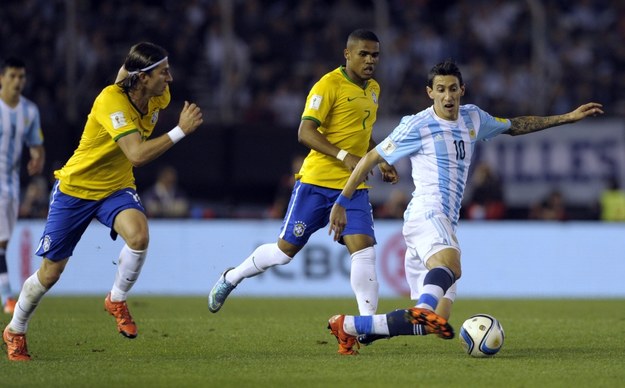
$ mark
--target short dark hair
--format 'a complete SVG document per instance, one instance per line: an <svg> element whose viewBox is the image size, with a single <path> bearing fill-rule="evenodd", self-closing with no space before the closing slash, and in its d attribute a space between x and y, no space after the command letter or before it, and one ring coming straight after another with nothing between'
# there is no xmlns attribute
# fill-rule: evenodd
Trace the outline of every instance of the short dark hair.
<svg viewBox="0 0 625 388"><path fill-rule="evenodd" d="M164 59L168 54L166 50L160 46L149 42L141 42L132 46L124 62L124 68L129 72L139 71L152 65ZM131 89L135 86L137 78L137 74L133 74L128 77L119 83L122 88L127 91ZM149 73L154 69L150 69L145 72Z"/></svg>
<svg viewBox="0 0 625 388"><path fill-rule="evenodd" d="M2 64L0 69L4 74L4 71L8 68L14 68L25 69L26 66L24 61L16 57L7 57L6 59L2 61Z"/></svg>
<svg viewBox="0 0 625 388"><path fill-rule="evenodd" d="M428 76L428 85L431 89L433 86L433 80L435 76L444 76L449 75L457 77L459 82L460 86L464 86L462 75L459 68L454 61L450 60L446 60L436 65L429 71Z"/></svg>
<svg viewBox="0 0 625 388"><path fill-rule="evenodd" d="M363 29L356 29L349 34L348 39L348 43L351 39L351 41L356 41L361 40L378 42L379 44L379 39L375 33L369 30Z"/></svg>

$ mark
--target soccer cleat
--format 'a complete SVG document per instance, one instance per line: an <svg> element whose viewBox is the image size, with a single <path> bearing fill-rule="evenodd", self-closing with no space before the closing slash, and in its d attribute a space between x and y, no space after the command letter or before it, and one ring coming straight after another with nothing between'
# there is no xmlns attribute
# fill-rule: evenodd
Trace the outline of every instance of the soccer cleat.
<svg viewBox="0 0 625 388"><path fill-rule="evenodd" d="M10 332L8 326L4 330L2 335L4 343L6 344L7 350L8 359L12 361L30 361L31 357L28 353L26 341L25 334L16 334Z"/></svg>
<svg viewBox="0 0 625 388"><path fill-rule="evenodd" d="M16 304L17 301L14 299L9 297L6 301L3 308L4 313L9 314L13 314Z"/></svg>
<svg viewBox="0 0 625 388"><path fill-rule="evenodd" d="M218 280L211 290L208 297L208 308L210 312L215 313L219 311L225 302L226 299L229 295L236 287L236 286L226 280L225 276L229 270L235 269L232 267L227 269L223 272Z"/></svg>
<svg viewBox="0 0 625 388"><path fill-rule="evenodd" d="M358 351L352 348L355 347L359 349L360 345L358 342L357 337L349 334L345 332L343 328L343 324L345 316L343 315L335 315L330 318L328 322L328 328L331 332L331 334L335 336L339 345L338 353L344 355L358 355Z"/></svg>
<svg viewBox="0 0 625 388"><path fill-rule="evenodd" d="M124 336L131 339L137 337L137 327L130 314L126 301L118 302L112 302L110 298L110 292L105 299L105 310L115 317L117 324L118 331Z"/></svg>
<svg viewBox="0 0 625 388"><path fill-rule="evenodd" d="M433 311L427 309L414 307L406 310L406 318L414 324L423 324L432 334L436 334L443 339L450 339L454 338L454 331L451 325L442 317L438 315Z"/></svg>
<svg viewBox="0 0 625 388"><path fill-rule="evenodd" d="M365 346L371 345L373 342L382 339L390 339L391 337L387 335L373 334L362 334L357 337L358 344L359 343Z"/></svg>

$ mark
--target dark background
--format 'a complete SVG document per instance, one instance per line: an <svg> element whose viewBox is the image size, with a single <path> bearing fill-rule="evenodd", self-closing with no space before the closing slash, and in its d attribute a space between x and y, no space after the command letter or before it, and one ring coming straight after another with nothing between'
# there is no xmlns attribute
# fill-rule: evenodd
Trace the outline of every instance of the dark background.
<svg viewBox="0 0 625 388"><path fill-rule="evenodd" d="M47 149L47 176L67 160L75 148L93 100L104 86L112 82L131 45L143 40L152 41L168 49L174 78L171 106L162 113L154 135L160 135L175 126L184 100L196 102L204 109L205 125L151 165L135 170L140 191L153 183L158 166L169 164L177 167L180 184L198 206L210 206L221 216L258 216L273 199L282 176L289 173L292 156L307 152L297 141L297 126L309 88L322 75L344 63L342 53L348 33L358 27L373 29L381 39L381 59L376 76L382 87L379 117L395 120L431 105L424 91L428 68L448 57L459 62L468 88L463 103L475 103L497 116L564 113L589 100L604 103L607 117L622 117L625 112L625 45L625 4L606 0L484 1L384 0L372 1L338 0L215 1L211 0L171 1L4 0L0 9L0 59L10 55L20 56L27 62L28 82L24 95L39 104Z"/></svg>

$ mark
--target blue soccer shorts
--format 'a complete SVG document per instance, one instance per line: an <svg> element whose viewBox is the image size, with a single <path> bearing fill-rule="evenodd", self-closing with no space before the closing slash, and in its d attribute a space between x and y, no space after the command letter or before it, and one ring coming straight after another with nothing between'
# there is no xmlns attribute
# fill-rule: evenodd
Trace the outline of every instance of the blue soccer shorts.
<svg viewBox="0 0 625 388"><path fill-rule="evenodd" d="M296 181L290 199L279 237L292 244L301 247L305 245L314 232L328 225L331 210L341 190L326 188ZM347 218L347 224L341 236L360 234L371 236L375 242L375 238L372 211L372 207L369 201L368 189L360 189L355 191L346 210Z"/></svg>
<svg viewBox="0 0 625 388"><path fill-rule="evenodd" d="M126 209L137 209L145 214L145 210L136 191L130 187L115 192L102 200L87 200L78 198L62 193L59 188L59 183L57 180L51 192L48 218L36 254L53 261L58 261L72 256L75 247L90 223L94 218L111 229L110 236L114 240L118 237L113 228L115 217L122 211Z"/></svg>

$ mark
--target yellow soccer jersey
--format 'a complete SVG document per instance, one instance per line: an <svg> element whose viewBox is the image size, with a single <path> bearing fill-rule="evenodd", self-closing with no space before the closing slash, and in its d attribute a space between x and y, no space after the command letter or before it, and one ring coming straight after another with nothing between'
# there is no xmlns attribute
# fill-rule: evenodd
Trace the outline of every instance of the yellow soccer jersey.
<svg viewBox="0 0 625 388"><path fill-rule="evenodd" d="M352 81L348 76L343 65L323 76L312 88L307 98L306 104L301 120L312 120L319 124L318 130L326 137L329 142L350 153L362 157L367 153L374 123L377 117L378 99L380 92L379 84L373 79L368 80L364 89ZM305 160L299 173L295 177L305 183L312 184L328 188L343 189L351 173L340 160L311 149ZM367 185L362 184L357 188L365 188Z"/></svg>
<svg viewBox="0 0 625 388"><path fill-rule="evenodd" d="M119 85L110 85L104 89L96 99L89 115L77 149L65 165L59 170L55 170L55 176L60 182L60 188L63 193L84 199L93 200L99 200L118 190L129 187L136 189L132 165L116 142L120 137L139 131L144 141L151 135L158 119L159 111L167 106L171 100L169 86L162 96L150 98L147 115L142 116L130 101L128 97Z"/></svg>

